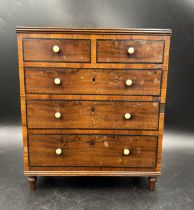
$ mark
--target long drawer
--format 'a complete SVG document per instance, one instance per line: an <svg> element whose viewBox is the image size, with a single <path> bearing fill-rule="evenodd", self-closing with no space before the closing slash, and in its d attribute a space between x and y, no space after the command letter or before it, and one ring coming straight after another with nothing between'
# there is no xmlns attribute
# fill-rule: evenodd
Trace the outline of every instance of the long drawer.
<svg viewBox="0 0 194 210"><path fill-rule="evenodd" d="M61 94L79 94L118 95L160 95L160 90L162 70L132 70L110 69L77 69L35 68L25 68L26 88L26 92L29 93Z"/></svg>
<svg viewBox="0 0 194 210"><path fill-rule="evenodd" d="M111 39L113 40L109 40L103 39L105 40L97 40L97 62L104 63L163 63L164 45L164 41L160 40L117 40Z"/></svg>
<svg viewBox="0 0 194 210"><path fill-rule="evenodd" d="M69 166L71 167L76 166L83 167L81 166L102 167L155 167L156 162L157 146L157 136L119 136L97 135L29 135L29 150L30 166Z"/></svg>
<svg viewBox="0 0 194 210"><path fill-rule="evenodd" d="M90 62L91 56L91 41L88 39L23 39L24 59L24 61L40 61L47 62Z"/></svg>
<svg viewBox="0 0 194 210"><path fill-rule="evenodd" d="M68 100L64 101L48 100L28 100L27 103L27 110L28 128L70 128L93 129L139 129L156 130L158 129L159 107L159 102L149 102L141 101L143 102L121 101L81 101L76 100L74 101Z"/></svg>

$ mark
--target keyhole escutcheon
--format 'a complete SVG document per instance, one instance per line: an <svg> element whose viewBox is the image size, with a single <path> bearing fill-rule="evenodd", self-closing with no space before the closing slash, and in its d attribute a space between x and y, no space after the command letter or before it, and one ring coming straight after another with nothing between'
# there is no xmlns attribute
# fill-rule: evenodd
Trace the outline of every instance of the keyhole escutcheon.
<svg viewBox="0 0 194 210"><path fill-rule="evenodd" d="M90 108L91 112L95 112L95 107L91 106L93 107Z"/></svg>
<svg viewBox="0 0 194 210"><path fill-rule="evenodd" d="M92 78L92 82L95 82L96 80L95 74Z"/></svg>

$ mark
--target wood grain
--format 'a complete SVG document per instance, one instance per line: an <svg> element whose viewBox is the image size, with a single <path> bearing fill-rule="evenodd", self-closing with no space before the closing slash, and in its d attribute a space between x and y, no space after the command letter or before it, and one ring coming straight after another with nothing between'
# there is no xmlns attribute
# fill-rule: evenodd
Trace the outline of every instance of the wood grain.
<svg viewBox="0 0 194 210"><path fill-rule="evenodd" d="M141 95L135 96L115 95L73 95L55 94L26 94L26 99L29 100L35 100L39 99L50 100L106 100L113 101L117 100L122 101L120 100L129 101L147 101L158 102L160 101L160 97L158 96L143 96L145 95L139 96Z"/></svg>
<svg viewBox="0 0 194 210"><path fill-rule="evenodd" d="M161 70L133 70L99 69L72 69L38 68L25 68L26 84L26 93L51 94L66 94L70 95L78 94L85 95L83 94L102 95L160 95L160 91L161 79L162 74ZM54 78L59 78L61 82L59 85L54 84ZM133 82L131 86L126 86L126 81L130 79Z"/></svg>
<svg viewBox="0 0 194 210"><path fill-rule="evenodd" d="M24 61L41 61L60 62L58 61L65 62L90 62L91 57L90 52L91 49L90 40L72 39L24 39L23 41L24 55ZM55 44L56 45L61 49L58 53L54 53L52 48Z"/></svg>
<svg viewBox="0 0 194 210"><path fill-rule="evenodd" d="M20 33L19 35L17 35L18 53L19 70L20 88L20 92L21 110L22 129L23 147L24 167L24 170L29 170L28 160L29 160L28 148L27 133L27 128L26 103L25 85L24 69L23 62L23 53L22 38Z"/></svg>
<svg viewBox="0 0 194 210"><path fill-rule="evenodd" d="M110 101L50 101L46 101L40 100L38 101L28 101L27 104L28 128L56 128L60 129L64 128L69 129L73 128L96 129L137 129L158 130L158 121L159 103L153 102L142 102ZM132 115L131 119L127 120L124 117L126 112ZM61 113L61 118L56 120L55 115L56 111L57 112Z"/></svg>
<svg viewBox="0 0 194 210"><path fill-rule="evenodd" d="M52 171L50 170L43 171L42 168L44 167L39 167L37 171L36 167L34 171L33 168L34 170L34 166L30 171L24 171L24 174L27 176L31 176L29 175L35 176L33 175L40 176L105 176L109 177L114 176L118 177L123 176L127 177L127 176L131 177L154 176L160 176L161 174L161 172L151 171L146 171L146 169L145 168L143 172L138 169L142 169L140 168L139 168L134 171L131 171L128 167L126 171L120 170L121 171L117 171L107 170L109 171L99 170L104 168L105 167L101 168L98 167L98 170L89 170L91 169L85 170L79 170L79 168L74 169L76 170L71 170L72 168L64 170L60 170L55 171L54 168L55 167L52 167ZM43 168L46 169L46 167Z"/></svg>
<svg viewBox="0 0 194 210"><path fill-rule="evenodd" d="M155 167L156 160L157 138L152 136L121 136L89 135L29 135L30 161L30 166L95 166L104 167L102 166L111 167ZM127 157L123 153L123 149L129 149L130 153ZM55 152L58 147L62 150L62 154L58 155Z"/></svg>
<svg viewBox="0 0 194 210"><path fill-rule="evenodd" d="M60 33L65 34L63 33L78 34L102 34L138 34L142 35L143 34L147 35L151 34L162 35L171 35L172 32L171 29L164 29L148 28L150 29L142 28L73 28L67 27L69 28L59 27L31 27L17 26L16 29L17 33L53 33L55 34Z"/></svg>
<svg viewBox="0 0 194 210"><path fill-rule="evenodd" d="M162 63L163 61L163 57L164 41L138 40L132 39L134 40L97 40L97 62L108 63L120 63L124 62L129 63ZM135 51L132 55L128 54L128 49L129 47L133 47Z"/></svg>

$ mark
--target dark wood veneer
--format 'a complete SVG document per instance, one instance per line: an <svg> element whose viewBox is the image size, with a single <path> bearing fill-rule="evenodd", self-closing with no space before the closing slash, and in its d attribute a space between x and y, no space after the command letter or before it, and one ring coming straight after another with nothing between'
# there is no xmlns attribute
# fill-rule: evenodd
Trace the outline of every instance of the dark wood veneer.
<svg viewBox="0 0 194 210"><path fill-rule="evenodd" d="M155 63L162 63L163 61L164 41L162 40L134 40L136 39L130 40L119 40L115 39L117 40L97 40L97 62L102 63ZM128 48L132 46L135 50L135 51L133 55L128 54Z"/></svg>
<svg viewBox="0 0 194 210"><path fill-rule="evenodd" d="M19 33L61 33L80 34L117 34L121 35L126 34L138 34L140 35L144 34L148 36L149 35L155 34L158 35L171 35L172 33L171 29L156 29L148 28L150 29L142 28L73 28L53 27L29 27L17 26L16 28L16 32Z"/></svg>
<svg viewBox="0 0 194 210"><path fill-rule="evenodd" d="M130 69L126 70L118 69L73 69L39 68L25 68L26 84L26 92L36 94L65 94L72 95L70 94L93 95L160 95L160 89L162 74L162 70L136 70ZM53 82L55 78L59 78L61 80L61 84L57 85ZM127 79L132 80L133 84L129 88L126 84Z"/></svg>
<svg viewBox="0 0 194 210"><path fill-rule="evenodd" d="M91 47L90 40L86 39L34 39L23 39L24 59L24 61L35 61L44 62L42 61L51 62L90 62L91 57L91 53L90 51ZM54 53L52 49L52 47L55 45L59 46L60 50L58 53Z"/></svg>
<svg viewBox="0 0 194 210"><path fill-rule="evenodd" d="M157 141L157 137L149 136L131 136L89 135L29 135L30 166L48 166L56 166L58 167L63 166L76 167L74 166L85 167L143 167L154 168L156 163ZM62 149L62 155L56 155L55 151L58 147ZM130 154L126 156L123 154L123 150L126 148L130 150Z"/></svg>
<svg viewBox="0 0 194 210"><path fill-rule="evenodd" d="M159 103L155 102L139 102L117 101L53 101L48 101L43 100L35 101L29 100L27 106L28 128L73 128L96 129L137 129L158 130L158 121ZM132 116L131 119L125 120L124 115L129 112ZM61 118L57 119L56 120L55 116L56 111L61 113Z"/></svg>

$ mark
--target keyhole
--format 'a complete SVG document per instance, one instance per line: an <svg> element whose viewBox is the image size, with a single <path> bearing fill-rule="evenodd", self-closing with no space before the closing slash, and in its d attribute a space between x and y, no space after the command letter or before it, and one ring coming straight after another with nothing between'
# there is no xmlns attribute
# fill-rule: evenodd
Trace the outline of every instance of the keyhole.
<svg viewBox="0 0 194 210"><path fill-rule="evenodd" d="M92 107L90 108L93 113L95 111L95 107Z"/></svg>
<svg viewBox="0 0 194 210"><path fill-rule="evenodd" d="M97 81L96 80L95 76L93 76L92 79L93 82Z"/></svg>
<svg viewBox="0 0 194 210"><path fill-rule="evenodd" d="M95 144L95 140L91 140L90 143L91 146L94 146Z"/></svg>

